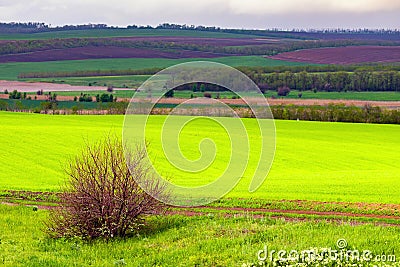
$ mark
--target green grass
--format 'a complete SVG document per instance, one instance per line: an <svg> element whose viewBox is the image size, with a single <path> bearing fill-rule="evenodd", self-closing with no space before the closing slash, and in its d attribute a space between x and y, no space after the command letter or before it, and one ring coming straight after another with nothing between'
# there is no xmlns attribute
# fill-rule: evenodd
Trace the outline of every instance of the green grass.
<svg viewBox="0 0 400 267"><path fill-rule="evenodd" d="M232 198L246 198L278 200L283 199L385 203L400 203L399 168L398 160L400 148L398 140L400 129L397 125L382 125L281 121L276 121L277 135L277 145L275 161L268 177L261 188L256 193L250 194L247 189L257 163L255 154L251 154L247 171L239 184L227 197ZM124 116L56 116L33 114L23 114L0 112L2 130L0 134L2 150L0 157L2 168L0 175L0 189L52 191L58 190L64 176L62 170L66 160L75 155L87 140L92 141L102 137L109 132L120 134ZM180 141L182 153L191 159L199 158L198 142L207 136L214 137L219 155L213 165L204 173L188 175L172 168L159 152L161 145L157 136L165 117L161 116L152 116L147 130L148 137L152 144L152 151L157 153L157 165L160 170L171 174L177 184L205 182L195 179L201 177L212 179L225 168L230 146L226 133L219 127L212 127L207 119L198 120L184 128ZM243 119L250 134L250 144L253 148L257 147L259 140L255 132L256 121L251 119ZM241 138L235 132L233 138Z"/></svg>
<svg viewBox="0 0 400 267"><path fill-rule="evenodd" d="M400 101L400 92L319 92L315 93L312 91L303 91L301 99L332 100L352 100L375 101ZM122 78L115 77L115 79L105 77L95 78L97 77L83 78L69 78L53 80L55 79L40 80L51 82L61 83L61 81L68 84L77 85L83 85L87 86L90 82L93 85L105 86L110 85L121 88L126 85L130 88L137 88L150 76L143 75L138 76L129 76ZM77 96L82 93L94 96L98 94L106 93L104 89L103 91L61 91L57 92L58 95L69 96ZM204 92L181 91L174 91L174 97L178 98L204 97ZM119 90L117 89L112 93L119 98L131 98L135 92L134 90ZM210 92L213 98L216 98L218 94L222 98L231 98L236 95L232 92L226 91L221 92ZM299 99L298 95L301 91L293 90L287 97L283 97L283 99ZM266 91L265 96L269 98L274 97L278 97L276 91ZM36 93L28 93L33 95Z"/></svg>
<svg viewBox="0 0 400 267"><path fill-rule="evenodd" d="M400 101L400 92L319 92L315 93L312 91L302 91L302 99L327 99L334 100L338 99L343 100L355 100L376 101ZM286 98L298 98L299 91L293 90ZM276 92L269 92L268 96L273 94L276 95Z"/></svg>
<svg viewBox="0 0 400 267"><path fill-rule="evenodd" d="M233 66L283 66L281 65L293 66L310 65L308 64L282 61L270 59L258 56L231 56L229 57L225 57L209 59L198 58L194 59L171 59L149 58L114 59L82 60L60 61L38 62L8 63L0 65L0 79L7 80L16 80L19 73L36 72L64 72L91 70L115 70L138 69L144 69L158 67L162 68L171 66L177 64L192 61L210 61L217 62Z"/></svg>
<svg viewBox="0 0 400 267"><path fill-rule="evenodd" d="M259 36L240 34L227 33L209 32L200 31L178 30L156 29L95 29L93 30L80 30L58 31L37 33L25 34L0 34L0 39L5 40L25 40L41 39L64 38L83 38L87 37L89 38L116 37L149 36L179 36L196 37L219 38L260 38Z"/></svg>
<svg viewBox="0 0 400 267"><path fill-rule="evenodd" d="M11 207L0 205L0 264L7 266L118 266L124 263L128 266L240 266L244 264L257 263L257 252L267 246L268 250L285 250L289 251L295 249L299 251L319 247L336 249L336 240L345 239L349 245L349 249L370 250L373 255L395 255L398 259L400 251L400 229L396 227L378 227L371 225L360 225L356 226L346 223L341 224L315 221L293 223L269 218L255 219L247 217L241 218L225 218L213 215L198 217L168 216L152 217L148 218L148 225L141 235L123 240L116 240L108 242L97 241L90 243L83 243L79 241L52 240L47 238L41 230L49 212L42 210L35 212L29 207Z"/></svg>

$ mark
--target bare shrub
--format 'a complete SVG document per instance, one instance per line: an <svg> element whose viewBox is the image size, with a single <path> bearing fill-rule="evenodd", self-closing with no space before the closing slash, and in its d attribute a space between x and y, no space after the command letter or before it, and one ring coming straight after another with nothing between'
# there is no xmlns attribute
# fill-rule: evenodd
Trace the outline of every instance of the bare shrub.
<svg viewBox="0 0 400 267"><path fill-rule="evenodd" d="M202 95L206 98L212 98L212 94L207 92Z"/></svg>
<svg viewBox="0 0 400 267"><path fill-rule="evenodd" d="M112 85L108 85L107 88L107 92L113 93L112 92L114 91L114 87Z"/></svg>
<svg viewBox="0 0 400 267"><path fill-rule="evenodd" d="M167 194L165 185L156 180L149 170L145 160L146 152L144 147L138 146L131 150L127 150L124 157L124 145L115 137L108 137L100 142L91 145L87 144L84 150L74 159L69 162L67 169L68 179L63 192L60 196L61 202L59 207L51 211L49 219L46 224L48 234L54 238L73 238L77 237L85 239L124 237L137 232L144 223L144 214L162 213L167 206L156 199L167 199ZM151 195L147 193L138 185L137 181L143 181L147 190Z"/></svg>
<svg viewBox="0 0 400 267"><path fill-rule="evenodd" d="M289 87L285 86L281 87L279 87L277 91L278 96L287 96L290 92L291 91Z"/></svg>

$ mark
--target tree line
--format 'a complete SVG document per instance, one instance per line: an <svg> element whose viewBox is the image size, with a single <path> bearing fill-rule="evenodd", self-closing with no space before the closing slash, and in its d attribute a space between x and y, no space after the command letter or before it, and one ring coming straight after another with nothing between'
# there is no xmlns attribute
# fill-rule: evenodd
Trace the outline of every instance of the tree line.
<svg viewBox="0 0 400 267"><path fill-rule="evenodd" d="M362 107L339 105L317 106L305 106L281 105L279 106L271 106L271 110L275 119L290 120L318 121L333 122L365 123L386 124L400 124L400 110L393 110L383 109L379 107L375 107L370 105L366 105Z"/></svg>
<svg viewBox="0 0 400 267"><path fill-rule="evenodd" d="M304 106L286 105L270 106L274 119L289 120L317 121L336 122L361 123L392 124L400 124L400 110L393 110L376 107L367 104L363 107L339 105L332 104L325 106L314 105L312 106ZM52 114L62 114L56 111L61 109L56 103L48 101L41 102L38 107L26 106L20 101L8 102L4 100L0 100L0 110L33 112L42 113L40 112L48 113L49 110L52 110ZM94 113L106 110L108 114L124 114L128 106L129 102L110 102L106 103L100 103L97 107L93 109ZM169 114L176 105L172 104L157 104L151 114ZM245 106L231 106L236 110L238 115L242 117L252 118L254 116L249 108ZM79 104L72 107L69 111L65 110L63 114L80 114L80 111L87 109L83 104Z"/></svg>
<svg viewBox="0 0 400 267"><path fill-rule="evenodd" d="M307 90L334 92L351 91L396 91L400 92L400 72L396 71L374 71L358 70L354 72L337 71L339 72L310 73L306 71L304 71L297 73L286 71L282 73L262 74L256 74L250 75L250 78L259 86L262 91L271 90L277 90L282 87L286 87L300 91Z"/></svg>
<svg viewBox="0 0 400 267"><path fill-rule="evenodd" d="M16 32L22 29L29 29L33 32L58 31L69 30L80 30L103 29L159 29L182 30L187 30L230 33L258 35L265 35L273 33L292 33L333 34L355 34L353 35L366 34L372 35L374 34L387 35L400 34L400 29L370 29L366 28L352 29L341 28L331 29L299 29L295 28L291 29L285 29L275 28L255 30L245 29L223 28L214 26L194 25L167 23L162 23L154 27L150 25L140 25L134 24L123 27L109 25L102 23L93 23L73 25L51 26L43 22L14 22L4 23L0 23L0 31L12 29Z"/></svg>

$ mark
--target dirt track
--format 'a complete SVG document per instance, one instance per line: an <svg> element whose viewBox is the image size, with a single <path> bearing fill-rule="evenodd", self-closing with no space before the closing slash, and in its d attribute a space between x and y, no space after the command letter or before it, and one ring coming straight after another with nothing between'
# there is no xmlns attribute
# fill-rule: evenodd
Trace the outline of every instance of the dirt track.
<svg viewBox="0 0 400 267"><path fill-rule="evenodd" d="M371 214L359 214L340 212L329 211L325 212L300 210L281 210L277 209L273 210L258 208L259 209L249 208L244 208L236 207L238 208L212 207L199 207L197 208L177 208L166 211L165 215L180 215L192 217L193 216L204 216L212 214L204 211L200 211L199 209L207 209L212 211L216 211L215 215L220 215L228 218L231 217L242 217L244 216L259 219L267 217L273 219L283 219L287 221L299 222L302 221L326 221L340 223L346 222L355 225L366 224L366 222L361 221L357 221L357 218L361 218L378 219L376 220L385 219L397 220L400 222L400 217L396 216ZM39 201L39 205L25 204L25 206L32 207L36 207L39 209L50 210L56 208L57 206L40 205ZM380 221L377 221L373 223L378 226L391 226L400 227L400 223L389 223ZM6 201L0 202L1 205L16 206L21 205L17 203ZM316 217L310 218L300 216L303 215L320 216L321 218ZM289 215L299 215L300 217L294 217ZM349 221L348 218L351 218L355 220Z"/></svg>
<svg viewBox="0 0 400 267"><path fill-rule="evenodd" d="M45 92L69 91L99 91L103 90L106 91L107 87L99 86L73 86L66 84L45 83L39 82L24 82L16 81L0 80L0 92L5 92L3 91L7 89L10 93L14 90L21 92L36 92L42 90Z"/></svg>
<svg viewBox="0 0 400 267"><path fill-rule="evenodd" d="M185 207L172 207L167 211L167 215L203 216L209 214L217 214L226 217L231 217L250 216L256 218L270 217L283 218L290 220L309 220L308 216L316 216L317 220L328 219L326 220L340 221L344 218L349 218L354 219L354 223L363 223L357 220L361 218L377 219L377 224L384 225L391 225L400 226L400 204L366 203L330 202L311 201L301 200L278 200L262 204L257 208L244 207L240 206L235 207L223 206L204 206L191 208ZM13 206L20 205L14 201L29 201L29 204L24 204L27 206L35 206L41 209L52 209L58 206L54 199L60 193L21 191L5 191L5 196L0 198L0 204ZM397 222L391 223L383 222L378 220L391 220ZM291 208L283 208L290 204ZM54 205L47 204L52 202Z"/></svg>

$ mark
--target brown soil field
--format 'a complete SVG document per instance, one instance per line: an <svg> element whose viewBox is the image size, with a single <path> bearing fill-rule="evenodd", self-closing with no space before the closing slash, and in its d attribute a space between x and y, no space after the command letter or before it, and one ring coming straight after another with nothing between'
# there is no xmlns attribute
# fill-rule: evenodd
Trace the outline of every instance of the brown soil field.
<svg viewBox="0 0 400 267"><path fill-rule="evenodd" d="M14 90L21 92L36 92L42 90L45 92L70 91L106 91L108 87L96 86L73 86L66 84L45 83L39 82L24 82L16 81L0 80L0 92L5 92L3 91L7 89L10 93Z"/></svg>
<svg viewBox="0 0 400 267"><path fill-rule="evenodd" d="M108 46L100 47L89 47L59 49L39 51L25 53L6 55L0 55L0 63L21 62L41 62L50 61L73 60L101 59L108 58L165 58L169 59L188 58L212 58L224 56L224 54L211 53L207 52L182 50L178 52L169 52L153 49L131 48L125 48Z"/></svg>
<svg viewBox="0 0 400 267"><path fill-rule="evenodd" d="M282 53L275 56L269 57L271 59L318 64L352 64L373 62L378 63L387 63L400 62L400 46L349 46L347 47L325 48L298 50L298 51Z"/></svg>
<svg viewBox="0 0 400 267"><path fill-rule="evenodd" d="M278 105L290 105L288 104L295 105L304 106L319 105L326 106L330 104L344 104L348 106L352 105L362 107L368 104L373 106L377 106L387 108L400 108L400 101L373 101L351 100L327 100L305 99L270 99L269 97L268 101L269 105L273 106ZM189 99L169 98L164 98L159 101L159 103L174 104L180 104ZM244 104L244 101L240 99L219 99L222 103L233 105L239 105ZM257 103L257 99L256 98L252 99L248 100L253 103Z"/></svg>

